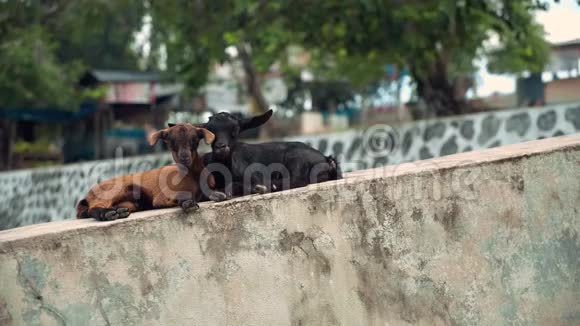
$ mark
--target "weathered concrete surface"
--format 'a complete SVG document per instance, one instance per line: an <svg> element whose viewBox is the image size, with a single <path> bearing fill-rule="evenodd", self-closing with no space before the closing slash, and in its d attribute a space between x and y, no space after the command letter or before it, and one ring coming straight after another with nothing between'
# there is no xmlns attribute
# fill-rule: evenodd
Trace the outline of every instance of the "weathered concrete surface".
<svg viewBox="0 0 580 326"><path fill-rule="evenodd" d="M265 196L255 196L217 204L204 204L198 212L186 216L175 209L138 213L125 220L101 223L87 220L56 222L0 232L0 325L389 325L408 324L431 325L524 325L578 325L580 321L580 238L580 134L579 134L350 174L348 179Z"/></svg>

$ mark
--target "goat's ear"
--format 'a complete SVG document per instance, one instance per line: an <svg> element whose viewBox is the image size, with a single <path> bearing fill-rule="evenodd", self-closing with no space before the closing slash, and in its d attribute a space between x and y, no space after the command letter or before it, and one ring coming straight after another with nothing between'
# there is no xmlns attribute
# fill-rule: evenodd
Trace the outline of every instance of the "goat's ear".
<svg viewBox="0 0 580 326"><path fill-rule="evenodd" d="M160 139L165 141L167 137L168 133L165 128L164 130L160 130L150 135L148 141L149 139L149 144L152 146L156 144L158 141Z"/></svg>
<svg viewBox="0 0 580 326"><path fill-rule="evenodd" d="M267 122L270 118L272 116L273 112L272 110L268 110L268 111L261 115L250 118L241 119L239 123L240 128L240 132L241 132L245 130L255 128L260 126Z"/></svg>
<svg viewBox="0 0 580 326"><path fill-rule="evenodd" d="M208 145L212 144L215 139L215 135L211 132L208 130L204 128L197 128L198 136L199 138L203 137L206 144Z"/></svg>

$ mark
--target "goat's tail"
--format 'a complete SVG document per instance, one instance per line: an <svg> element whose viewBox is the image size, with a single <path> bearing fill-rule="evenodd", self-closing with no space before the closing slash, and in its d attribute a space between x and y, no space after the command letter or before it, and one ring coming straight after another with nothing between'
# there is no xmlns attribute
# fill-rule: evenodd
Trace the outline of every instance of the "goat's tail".
<svg viewBox="0 0 580 326"><path fill-rule="evenodd" d="M90 217L88 213L89 207L88 202L85 197L77 204L76 209L77 215L76 215L78 219L88 218Z"/></svg>
<svg viewBox="0 0 580 326"><path fill-rule="evenodd" d="M338 180L343 178L342 173L339 162L338 163L337 159L332 156L327 156L326 159L327 162L330 166L329 174L330 178L330 180Z"/></svg>

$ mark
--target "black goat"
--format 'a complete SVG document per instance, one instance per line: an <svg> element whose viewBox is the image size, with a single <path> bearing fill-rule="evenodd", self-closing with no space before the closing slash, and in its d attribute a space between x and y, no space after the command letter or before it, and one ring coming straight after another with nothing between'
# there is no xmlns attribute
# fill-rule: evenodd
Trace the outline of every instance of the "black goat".
<svg viewBox="0 0 580 326"><path fill-rule="evenodd" d="M224 189L227 198L254 193L263 193L301 187L309 184L341 179L342 175L337 160L330 156L325 156L317 150L301 142L270 142L255 144L250 144L238 141L239 134L246 130L260 126L269 120L272 115L272 110L256 117L240 119L228 113L222 112L210 117L209 122L196 126L206 128L215 134L215 140L212 144L212 152L204 155L203 159L207 168L213 171L216 182L216 190Z"/></svg>

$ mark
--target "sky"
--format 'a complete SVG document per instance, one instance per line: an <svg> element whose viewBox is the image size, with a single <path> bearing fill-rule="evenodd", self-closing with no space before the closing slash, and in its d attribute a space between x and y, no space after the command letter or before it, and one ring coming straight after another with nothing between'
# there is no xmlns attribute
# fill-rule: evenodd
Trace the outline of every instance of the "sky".
<svg viewBox="0 0 580 326"><path fill-rule="evenodd" d="M536 13L536 20L543 25L546 33L546 39L552 43L557 43L580 38L580 7L575 0L560 0L559 4L553 3L548 11L540 12ZM514 77L489 74L483 66L478 77L478 96L488 96L495 92L504 93L511 93L515 91L515 79Z"/></svg>

